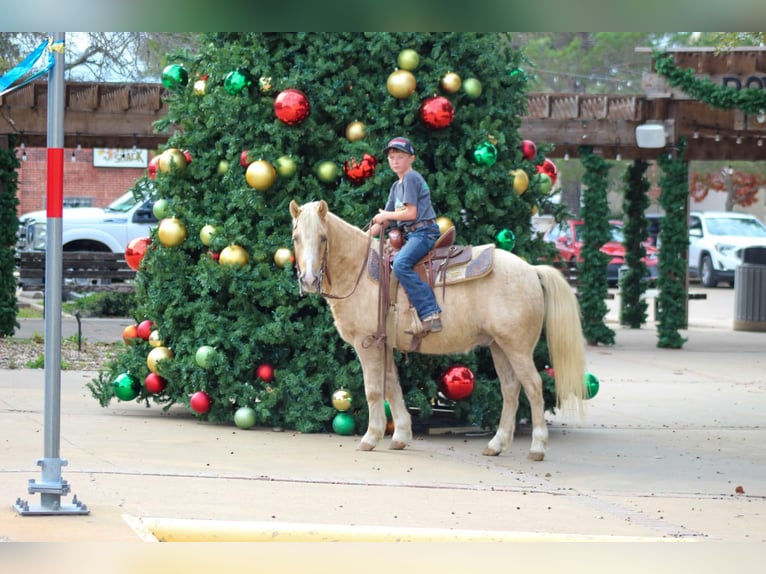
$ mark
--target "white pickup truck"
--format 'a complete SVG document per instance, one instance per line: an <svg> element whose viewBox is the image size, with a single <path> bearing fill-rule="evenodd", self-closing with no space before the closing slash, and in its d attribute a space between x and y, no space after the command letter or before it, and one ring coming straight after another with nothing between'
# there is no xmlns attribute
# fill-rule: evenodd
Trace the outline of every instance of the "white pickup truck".
<svg viewBox="0 0 766 574"><path fill-rule="evenodd" d="M149 236L150 228L158 224L152 210L154 199L137 201L129 190L106 208L77 207L63 208L62 225L62 251L90 251L124 253L129 242L136 238ZM17 244L17 251L44 251L46 247L46 234L47 212L43 210L24 214L20 216L19 240Z"/></svg>

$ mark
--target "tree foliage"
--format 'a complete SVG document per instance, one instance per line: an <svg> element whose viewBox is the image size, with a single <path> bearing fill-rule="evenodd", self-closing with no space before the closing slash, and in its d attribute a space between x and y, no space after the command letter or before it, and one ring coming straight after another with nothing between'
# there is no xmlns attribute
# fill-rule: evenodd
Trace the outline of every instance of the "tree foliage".
<svg viewBox="0 0 766 574"><path fill-rule="evenodd" d="M0 147L0 337L12 336L19 326L16 317L18 310L18 303L16 295L16 279L13 273L15 266L15 247L19 223L17 215L18 202L17 193L18 177L17 170L19 163L15 156L15 143L16 139L13 135L8 137L8 147Z"/></svg>
<svg viewBox="0 0 766 574"><path fill-rule="evenodd" d="M628 269L620 284L621 299L620 314L620 323L638 329L647 321L647 303L643 295L646 290L645 276L647 267L643 260L646 254L644 243L649 235L647 219L645 213L649 205L648 191L651 186L645 174L649 164L642 160L635 160L624 173L624 195L623 210L624 214L625 262Z"/></svg>

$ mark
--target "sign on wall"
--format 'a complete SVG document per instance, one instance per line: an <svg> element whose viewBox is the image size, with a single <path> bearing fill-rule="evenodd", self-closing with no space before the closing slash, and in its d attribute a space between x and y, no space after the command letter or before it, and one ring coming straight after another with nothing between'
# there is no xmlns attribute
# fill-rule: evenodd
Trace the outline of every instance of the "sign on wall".
<svg viewBox="0 0 766 574"><path fill-rule="evenodd" d="M148 165L148 150L144 149L123 148L94 148L93 153L93 167L100 167L123 168L146 168Z"/></svg>

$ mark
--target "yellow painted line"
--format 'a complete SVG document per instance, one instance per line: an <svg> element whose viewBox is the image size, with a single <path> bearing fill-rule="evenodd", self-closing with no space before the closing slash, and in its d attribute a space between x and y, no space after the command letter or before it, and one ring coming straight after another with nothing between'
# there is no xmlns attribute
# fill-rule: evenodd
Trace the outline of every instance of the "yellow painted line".
<svg viewBox="0 0 766 574"><path fill-rule="evenodd" d="M144 517L139 519L140 530L151 533L156 540L162 542L377 542L506 542L511 541L534 542L566 541L627 542L692 541L687 538L642 537L634 536L584 535L577 534L510 531L474 530L376 526L234 521L161 518Z"/></svg>

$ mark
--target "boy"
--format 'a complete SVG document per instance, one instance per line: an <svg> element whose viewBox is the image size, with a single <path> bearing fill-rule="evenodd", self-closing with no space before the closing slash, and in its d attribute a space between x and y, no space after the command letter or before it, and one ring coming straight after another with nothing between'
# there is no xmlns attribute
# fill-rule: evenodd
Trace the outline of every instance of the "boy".
<svg viewBox="0 0 766 574"><path fill-rule="evenodd" d="M393 222L402 230L405 243L394 258L393 269L395 275L407 294L423 328L419 326L405 332L422 336L442 330L440 315L441 310L429 285L420 279L419 275L413 269L415 264L429 252L440 235L440 230L435 220L436 216L431 201L429 188L422 175L412 168L415 157L415 150L409 139L402 137L396 137L389 141L384 151L390 167L398 177L391 187L385 208L373 217L371 232L373 236L379 235L384 222Z"/></svg>

